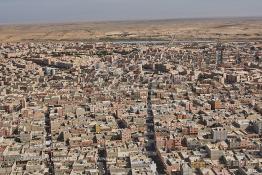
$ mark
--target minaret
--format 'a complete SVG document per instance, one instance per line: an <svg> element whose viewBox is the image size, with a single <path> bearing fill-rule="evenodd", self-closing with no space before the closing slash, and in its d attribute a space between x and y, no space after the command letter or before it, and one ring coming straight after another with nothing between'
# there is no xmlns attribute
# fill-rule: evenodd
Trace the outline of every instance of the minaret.
<svg viewBox="0 0 262 175"><path fill-rule="evenodd" d="M220 43L217 44L216 53L216 64L219 65L223 64L223 51L222 47Z"/></svg>
<svg viewBox="0 0 262 175"><path fill-rule="evenodd" d="M260 65L260 61L261 61L257 50L255 53L255 62L259 63Z"/></svg>
<svg viewBox="0 0 262 175"><path fill-rule="evenodd" d="M27 107L27 103L25 98L22 98L20 101L21 107L22 109Z"/></svg>
<svg viewBox="0 0 262 175"><path fill-rule="evenodd" d="M241 59L239 51L238 50L236 57L236 61L235 59L236 63L236 64L240 64L242 60Z"/></svg>

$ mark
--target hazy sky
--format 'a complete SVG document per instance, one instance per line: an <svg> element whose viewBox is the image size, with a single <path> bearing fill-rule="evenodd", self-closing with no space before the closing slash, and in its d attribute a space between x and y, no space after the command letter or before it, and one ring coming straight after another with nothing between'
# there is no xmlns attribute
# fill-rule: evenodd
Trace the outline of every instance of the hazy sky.
<svg viewBox="0 0 262 175"><path fill-rule="evenodd" d="M262 0L0 0L0 23L37 23L85 21L122 20L156 19L175 18L190 18L213 17L257 16L262 16Z"/></svg>

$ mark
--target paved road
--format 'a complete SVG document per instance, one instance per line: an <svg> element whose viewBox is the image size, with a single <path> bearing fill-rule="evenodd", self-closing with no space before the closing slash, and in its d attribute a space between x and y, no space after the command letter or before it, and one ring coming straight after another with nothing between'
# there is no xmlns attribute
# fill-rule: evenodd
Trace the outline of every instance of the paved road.
<svg viewBox="0 0 262 175"><path fill-rule="evenodd" d="M46 143L49 143L45 145L49 148L48 150L48 154L49 158L48 160L49 170L49 174L51 175L55 175L54 166L54 164L52 158L52 151L51 153L52 147L52 140L51 129L51 125L50 114L49 113L45 114L45 122L46 138Z"/></svg>
<svg viewBox="0 0 262 175"><path fill-rule="evenodd" d="M146 121L147 129L147 138L148 140L147 151L152 153L156 152L156 147L155 136L154 119L152 108L151 96L152 94L152 83L149 83L148 91L147 106L147 117Z"/></svg>
<svg viewBox="0 0 262 175"><path fill-rule="evenodd" d="M104 175L104 174L108 174L106 163L106 150L104 148L100 148L102 149L99 149L98 154L97 167L98 165L99 174Z"/></svg>
<svg viewBox="0 0 262 175"><path fill-rule="evenodd" d="M153 92L152 83L151 81L148 86L148 90L147 107L147 117L146 121L147 127L147 134L146 134L148 141L147 149L148 155L152 160L156 163L157 167L158 174L165 174L165 171L163 166L158 156L157 155L156 140L155 133L154 116L152 108L152 102L151 100Z"/></svg>

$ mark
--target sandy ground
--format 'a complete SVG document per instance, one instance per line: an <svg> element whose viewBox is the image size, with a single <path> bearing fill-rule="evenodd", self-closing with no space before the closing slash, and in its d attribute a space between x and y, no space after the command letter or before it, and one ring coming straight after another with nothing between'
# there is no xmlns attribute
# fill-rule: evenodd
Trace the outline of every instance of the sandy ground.
<svg viewBox="0 0 262 175"><path fill-rule="evenodd" d="M11 25L0 25L0 42L34 41L64 41L70 40L79 41L100 41L123 40L170 40L174 35L176 39L182 40L187 39L203 39L210 40L208 39L235 40L262 40L262 18L228 18L226 19L183 19L165 20L143 21L130 21L108 22L91 22L83 23L51 24Z"/></svg>

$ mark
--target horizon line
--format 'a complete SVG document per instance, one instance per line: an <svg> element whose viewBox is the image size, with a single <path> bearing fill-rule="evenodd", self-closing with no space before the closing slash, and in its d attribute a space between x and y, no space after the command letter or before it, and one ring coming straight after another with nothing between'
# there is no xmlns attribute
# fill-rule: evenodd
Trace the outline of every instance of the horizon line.
<svg viewBox="0 0 262 175"><path fill-rule="evenodd" d="M222 19L228 20L241 19L245 19L254 20L262 18L262 16L215 16L211 17L188 17L168 18L162 18L142 19L130 19L110 20L82 20L76 21L78 20L72 21L63 21L43 22L31 22L11 23L0 23L0 27L5 26L24 26L45 25L56 25L71 24L98 23L112 23L131 22L142 22L146 21L150 22L163 21L182 20L224 20Z"/></svg>

